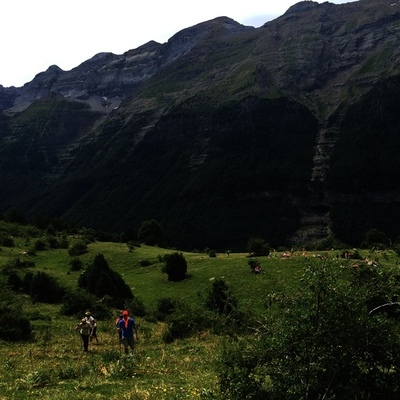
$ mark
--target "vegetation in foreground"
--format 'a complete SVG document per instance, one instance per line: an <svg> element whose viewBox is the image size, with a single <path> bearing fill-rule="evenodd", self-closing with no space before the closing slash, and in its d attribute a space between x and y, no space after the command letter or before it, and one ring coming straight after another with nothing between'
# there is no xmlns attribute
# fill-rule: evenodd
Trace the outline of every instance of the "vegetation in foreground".
<svg viewBox="0 0 400 400"><path fill-rule="evenodd" d="M251 257L247 254L227 253L183 253L151 246L89 241L79 256L69 252L82 237L68 237L68 247L50 247L43 232L38 236L19 231L15 225L12 246L2 246L0 251L1 281L1 334L9 327L12 335L26 333L16 341L4 340L0 342L0 399L66 399L75 398L124 399L365 399L377 398L394 399L399 397L400 339L398 325L397 296L400 291L399 258L394 250L341 250L318 252L293 251L273 252L268 256ZM102 271L111 270L123 278L133 296L127 303L139 325L141 339L137 344L135 357L125 357L118 341L114 323L118 309L112 306L122 300L108 295L100 298L89 293L89 286L80 289L90 297L78 298L81 307L66 314L68 295L74 299L80 282L88 282L83 277L96 265L102 265ZM98 318L99 344L91 344L89 354L84 354L79 336L73 328L88 306ZM39 284L37 292L25 293L23 287L25 276L51 276L50 284L64 292L60 300L41 302L33 295L44 292ZM180 259L180 253L186 262L183 268L186 278L177 282L168 279L167 260ZM22 282L13 292L9 288L12 282ZM259 274L253 273L255 264L262 268ZM46 246L36 245L40 239ZM53 292L48 285L45 292Z"/></svg>

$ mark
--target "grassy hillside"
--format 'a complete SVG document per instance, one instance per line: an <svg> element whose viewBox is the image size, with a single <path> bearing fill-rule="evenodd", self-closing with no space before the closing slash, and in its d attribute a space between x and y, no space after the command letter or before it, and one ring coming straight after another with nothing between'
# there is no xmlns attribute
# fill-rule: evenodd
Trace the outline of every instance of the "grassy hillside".
<svg viewBox="0 0 400 400"><path fill-rule="evenodd" d="M295 280L303 262L299 256L291 259L283 259L280 253L275 253L270 257L258 257L265 272L262 276L254 277L248 264L250 259L247 253L218 254L214 259L203 253L196 253L182 252L188 264L189 279L178 283L168 282L167 275L161 272L163 263L159 258L166 254L176 252L176 250L166 249L142 245L130 252L126 243L115 243L95 242L88 245L88 252L80 257L84 264L92 262L96 254L103 253L111 268L119 272L130 286L135 296L141 298L147 307L151 309L156 306L157 300L167 297L176 297L192 304L198 301L196 294L209 289L214 279L221 278L225 280L240 300L241 304L245 307L249 304L259 312L263 310L264 295L272 290L282 290ZM20 259L29 259L35 263L35 268L31 269L32 272L40 271L47 272L59 279L67 288L73 288L77 286L80 271L71 272L69 263L71 259L66 249L48 249L44 251L37 251L35 256L23 255L36 239L27 242L22 238L15 238L16 246L11 248L3 247L0 253L0 266L11 260ZM140 266L144 259L152 265L146 266Z"/></svg>
<svg viewBox="0 0 400 400"><path fill-rule="evenodd" d="M155 323L145 318L137 318L141 336L137 346L135 357L124 357L116 335L113 318L98 321L99 344L91 344L89 354L83 353L79 335L74 331L77 319L60 315L60 305L33 304L28 296L20 295L20 306L30 319L34 330L34 340L26 343L9 343L0 341L0 399L94 399L218 399L217 380L214 365L226 338L204 331L189 339L178 340L166 345L162 339L165 326L160 322ZM214 259L199 253L183 253L188 263L189 279L178 283L168 282L166 275L161 272L162 264L158 257L175 251L147 246L136 247L131 253L126 244L94 242L88 245L89 252L80 257L85 264L91 262L96 254L102 253L112 268L119 272L138 298L142 299L147 309L153 310L159 299L169 297L178 298L193 306L200 301L198 294L204 294L216 278L224 279L238 299L240 308L248 311L253 310L260 318L267 312L263 305L269 294L279 292L289 295L300 286L303 268L309 264L323 263L328 257L339 265L351 266L356 262L335 256L341 254L340 250L316 254L297 251L288 259L280 252L275 252L269 257L258 258L265 273L258 276L251 273L248 255L243 253L219 254ZM58 278L63 285L70 288L76 287L80 272L71 272L69 266L70 257L67 249L51 249L36 252L33 256L24 254L37 239L14 236L15 247L0 247L0 266L4 267L11 260L28 258L36 263L32 271L44 271ZM392 251L374 253L373 257L378 257L385 268L397 268L398 256ZM150 266L141 266L143 260L150 261ZM363 256L372 256L366 251Z"/></svg>

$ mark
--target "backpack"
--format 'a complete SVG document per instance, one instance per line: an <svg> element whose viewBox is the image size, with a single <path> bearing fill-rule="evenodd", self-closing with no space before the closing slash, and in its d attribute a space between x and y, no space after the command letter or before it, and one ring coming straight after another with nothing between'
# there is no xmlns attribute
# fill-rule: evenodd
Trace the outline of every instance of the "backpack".
<svg viewBox="0 0 400 400"><path fill-rule="evenodd" d="M91 330L91 326L89 322L85 322L87 323L82 323L80 327L80 333L84 335L90 335Z"/></svg>

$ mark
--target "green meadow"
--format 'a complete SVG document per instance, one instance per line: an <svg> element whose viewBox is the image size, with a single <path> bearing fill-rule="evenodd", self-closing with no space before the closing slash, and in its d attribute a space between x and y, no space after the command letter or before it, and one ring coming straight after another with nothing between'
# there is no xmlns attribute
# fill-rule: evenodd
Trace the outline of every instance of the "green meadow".
<svg viewBox="0 0 400 400"><path fill-rule="evenodd" d="M216 399L223 398L219 392L217 375L214 368L226 338L222 335L216 335L206 329L188 338L176 340L168 344L163 341L163 333L166 327L165 323L145 318L135 317L135 310L131 310L139 326L140 337L133 357L125 356L119 342L114 324L118 309L112 318L98 321L98 331L99 343L91 343L89 353L83 353L80 335L74 330L79 319L60 315L60 304L33 303L29 296L18 294L20 307L31 321L34 337L32 341L11 343L0 340L0 399L53 399L167 399ZM162 256L177 250L146 246L135 247L131 252L124 243L93 242L88 245L88 252L80 257L84 264L92 261L96 254L103 254L110 267L119 273L131 288L134 295L142 301L149 312L155 310L158 300L166 298L176 298L194 307L201 300L217 278L224 280L238 301L238 307L261 319L268 312L264 304L271 293L294 294L299 287L304 268L311 263L315 265L329 260L340 268L349 267L349 272L357 261L341 258L342 250L319 252L306 252L300 249L287 258L280 252L273 251L269 257L258 257L264 273L258 275L253 274L248 263L250 259L247 253L217 253L215 258L203 253L183 253L188 265L188 278L181 282L168 282L166 274L161 272L163 264L160 260ZM67 288L76 288L80 271L71 271L69 263L71 259L67 249L48 249L32 255L25 254L33 240L14 236L15 247L0 247L0 266L4 266L12 260L30 258L35 264L31 271L43 271L55 277ZM360 251L362 258L377 259L385 269L397 269L399 257L393 250L380 251ZM242 335L239 328L237 334Z"/></svg>

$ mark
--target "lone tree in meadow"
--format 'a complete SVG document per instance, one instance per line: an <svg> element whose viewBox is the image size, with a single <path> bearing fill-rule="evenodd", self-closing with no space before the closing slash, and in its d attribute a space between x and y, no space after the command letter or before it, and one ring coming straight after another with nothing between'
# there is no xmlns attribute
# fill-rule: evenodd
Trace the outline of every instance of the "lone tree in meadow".
<svg viewBox="0 0 400 400"><path fill-rule="evenodd" d="M205 306L208 310L215 312L219 314L228 315L233 314L237 311L238 303L237 299L233 295L230 289L226 283L223 279L216 279L213 283L212 287L209 291L206 299Z"/></svg>
<svg viewBox="0 0 400 400"><path fill-rule="evenodd" d="M182 253L175 253L169 254L164 256L165 263L161 271L168 275L168 280L171 281L178 282L184 280L187 276L187 263Z"/></svg>
<svg viewBox="0 0 400 400"><path fill-rule="evenodd" d="M130 288L124 281L120 274L110 268L105 258L102 254L97 254L94 259L93 263L89 265L86 269L80 276L78 282L79 287L88 291L98 297L110 296L115 302L120 302L120 300L132 299L134 297Z"/></svg>

